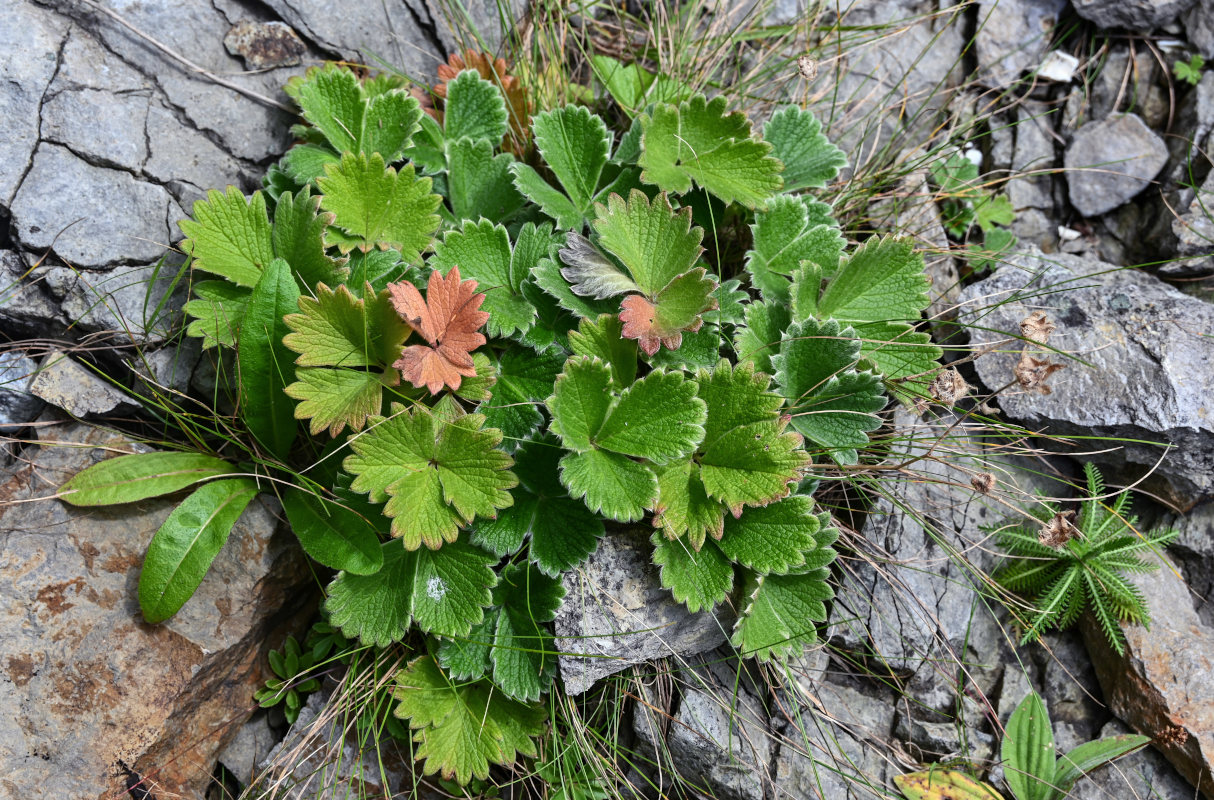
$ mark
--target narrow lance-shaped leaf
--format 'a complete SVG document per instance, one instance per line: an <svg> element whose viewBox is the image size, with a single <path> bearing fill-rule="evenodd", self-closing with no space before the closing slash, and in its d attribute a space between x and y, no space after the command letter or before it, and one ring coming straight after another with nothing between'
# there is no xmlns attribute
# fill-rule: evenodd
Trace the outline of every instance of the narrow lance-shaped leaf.
<svg viewBox="0 0 1214 800"><path fill-rule="evenodd" d="M242 416L255 438L272 453L282 460L286 458L297 432L293 403L284 391L292 372L293 352L282 342L289 330L283 318L298 308L299 291L289 265L281 259L275 259L267 268L251 294L241 326L238 348Z"/></svg>
<svg viewBox="0 0 1214 800"><path fill-rule="evenodd" d="M206 454L186 452L155 452L120 456L107 459L78 473L60 487L59 498L71 505L86 507L128 503L172 493L199 482L236 471L227 461Z"/></svg>
<svg viewBox="0 0 1214 800"><path fill-rule="evenodd" d="M333 501L303 489L292 487L282 494L282 504L292 530L306 553L322 565L360 575L375 574L383 565L383 555L376 529L358 514Z"/></svg>

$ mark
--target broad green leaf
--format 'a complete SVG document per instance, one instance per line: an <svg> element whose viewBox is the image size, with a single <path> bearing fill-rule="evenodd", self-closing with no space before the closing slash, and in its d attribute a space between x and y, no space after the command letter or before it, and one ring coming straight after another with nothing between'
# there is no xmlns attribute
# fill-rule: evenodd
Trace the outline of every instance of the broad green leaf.
<svg viewBox="0 0 1214 800"><path fill-rule="evenodd" d="M493 608L485 611L485 617L480 624L474 626L466 637L446 638L440 643L437 654L438 661L453 681L478 680L486 675L492 667L489 657L493 644L493 633L497 625L499 609Z"/></svg>
<svg viewBox="0 0 1214 800"><path fill-rule="evenodd" d="M504 98L496 85L481 78L475 70L464 70L454 79L447 83L447 96L444 114L445 136L450 143L466 137L475 140L486 140L496 147L508 131L508 115Z"/></svg>
<svg viewBox="0 0 1214 800"><path fill-rule="evenodd" d="M792 313L792 321L798 322L817 318L819 296L821 292L822 270L820 266L811 262L804 262L793 273L789 301Z"/></svg>
<svg viewBox="0 0 1214 800"><path fill-rule="evenodd" d="M759 573L787 573L804 565L807 553L818 547L816 536L820 528L820 521L814 513L814 503L810 497L793 496L770 505L747 509L739 518L729 517L724 522L724 534L718 543L722 552L732 561Z"/></svg>
<svg viewBox="0 0 1214 800"><path fill-rule="evenodd" d="M424 544L433 550L455 540L460 526L472 522L477 516L490 517L513 502L508 490L518 483L510 468L513 460L497 447L501 440L501 431L480 429L485 417L473 414L449 422L420 407L411 412L394 403L390 418L375 421L365 433L349 441L352 454L343 461L344 468L356 477L350 487L356 492L367 493L373 502L387 501L384 514L393 518L392 534L403 539L407 549L413 550Z"/></svg>
<svg viewBox="0 0 1214 800"><path fill-rule="evenodd" d="M515 187L511 169L514 159L509 153L494 154L493 143L485 139L464 138L449 144L447 150L448 172L447 176L448 196L454 218L468 220L483 217L493 222L505 221L514 215L524 204L524 198Z"/></svg>
<svg viewBox="0 0 1214 800"><path fill-rule="evenodd" d="M207 194L207 199L194 202L192 220L182 220L179 225L187 237L182 243L182 249L193 257L194 267L228 279L240 286L252 288L259 281L262 271L274 258L271 230L264 197L260 191L247 198L234 187L229 187L225 195L211 189Z"/></svg>
<svg viewBox="0 0 1214 800"><path fill-rule="evenodd" d="M617 402L593 439L598 446L604 449L658 463L664 463L692 454L704 435L705 403L696 396L697 384L680 373L656 370L622 391Z"/></svg>
<svg viewBox="0 0 1214 800"><path fill-rule="evenodd" d="M581 230L584 224L584 215L566 195L543 179L535 169L521 162L515 162L509 165L516 190L533 203L546 215L556 221L558 228L569 230Z"/></svg>
<svg viewBox="0 0 1214 800"><path fill-rule="evenodd" d="M630 386L635 379L637 370L637 346L635 341L622 338L621 334L622 326L617 316L605 314L600 316L595 320L583 319L579 325L578 330L569 332L569 346L575 355L596 357L610 366L613 384L620 388Z"/></svg>
<svg viewBox="0 0 1214 800"><path fill-rule="evenodd" d="M553 390L553 385L564 364L564 355L553 352L536 355L520 348L509 348L502 354L497 371L497 381L492 389L490 398L480 405L478 412L486 415L486 426L500 429L503 433L505 447L510 450L520 442L531 437L544 421L540 409L545 399Z"/></svg>
<svg viewBox="0 0 1214 800"><path fill-rule="evenodd" d="M558 435L566 448L580 452L591 450L595 446L594 440L605 422L613 401L610 368L596 358L582 356L569 359L553 387L553 394L545 401L552 418L551 430Z"/></svg>
<svg viewBox="0 0 1214 800"><path fill-rule="evenodd" d="M1059 793L1064 797L1071 790L1080 777L1105 764L1147 746L1152 741L1149 737L1137 734L1126 734L1106 737L1079 745L1058 759L1053 783Z"/></svg>
<svg viewBox="0 0 1214 800"><path fill-rule="evenodd" d="M979 782L960 772L932 767L924 771L894 776L893 781L907 800L1002 800L1002 795L988 785Z"/></svg>
<svg viewBox="0 0 1214 800"><path fill-rule="evenodd" d="M348 262L349 274L345 281L346 286L357 296L373 295L386 289L388 284L406 279L406 273L411 268L401 263L399 251L391 250L354 251L350 252ZM367 292L367 285L372 288Z"/></svg>
<svg viewBox="0 0 1214 800"><path fill-rule="evenodd" d="M513 564L503 570L500 581L494 590L494 605L500 608L491 654L494 683L512 699L525 702L538 700L551 684L557 665L557 651L553 636L542 624L553 621L565 595L565 591L559 579L544 574L533 565Z"/></svg>
<svg viewBox="0 0 1214 800"><path fill-rule="evenodd" d="M1056 796L1054 788L1056 762L1054 738L1048 713L1040 696L1032 691L1018 706L1008 721L1001 747L1006 782L1018 800L1050 800Z"/></svg>
<svg viewBox="0 0 1214 800"><path fill-rule="evenodd" d="M251 433L263 446L280 459L286 459L297 432L293 401L283 392L292 373L293 352L282 341L289 331L283 317L298 308L299 291L289 265L283 259L275 259L263 272L260 280L252 291L241 326L237 350L242 416Z"/></svg>
<svg viewBox="0 0 1214 800"><path fill-rule="evenodd" d="M291 179L301 185L309 184L325 174L326 167L330 164L336 165L340 163L340 155L327 146L303 143L295 145L283 157L280 162L281 167Z"/></svg>
<svg viewBox="0 0 1214 800"><path fill-rule="evenodd" d="M707 494L725 504L734 513L739 513L743 505L764 505L787 495L800 479L809 463L809 458L802 448L801 436L786 430L786 421L781 419L777 421L754 423L732 429L705 447L700 461L701 475Z"/></svg>
<svg viewBox="0 0 1214 800"><path fill-rule="evenodd" d="M286 346L298 354L297 365L307 367L329 366L336 367L387 367L400 357L402 344L411 330L392 306L388 291L383 291L366 299L355 296L345 285L332 289L320 284L316 289L316 297L300 297L298 304L298 312L286 316L285 323L291 332L283 339Z"/></svg>
<svg viewBox="0 0 1214 800"><path fill-rule="evenodd" d="M939 369L939 360L944 353L940 347L932 343L930 333L917 331L909 324L894 322L855 323L854 329L861 342L861 355L872 362L881 374L891 380L902 380L914 377L914 383L919 395L926 395L931 378Z"/></svg>
<svg viewBox="0 0 1214 800"><path fill-rule="evenodd" d="M823 188L847 166L847 160L842 151L831 143L822 132L820 123L811 112L791 105L776 112L764 126L764 137L774 148L772 154L783 163L784 192L791 193L810 188Z"/></svg>
<svg viewBox="0 0 1214 800"><path fill-rule="evenodd" d="M652 537L654 547L653 562L660 567L660 578L663 586L671 590L676 601L684 603L693 614L702 610L711 610L715 604L726 599L733 586L733 567L714 541L709 540L698 550L693 549L682 539L669 540L660 532L655 532Z"/></svg>
<svg viewBox="0 0 1214 800"><path fill-rule="evenodd" d="M284 392L290 397L299 401L294 410L295 419L309 420L309 431L314 436L327 429L330 436L336 437L347 426L354 432L361 431L369 418L382 413L385 373L342 368L327 369L315 368L298 368L295 373L297 380L285 387Z"/></svg>
<svg viewBox="0 0 1214 800"><path fill-rule="evenodd" d="M571 201L572 206L582 218L588 216L610 150L611 136L604 121L583 106L569 105L554 110L539 113L532 119L536 144L545 161Z"/></svg>
<svg viewBox="0 0 1214 800"><path fill-rule="evenodd" d="M488 777L490 764L510 765L519 755L534 756L537 752L532 738L542 733L546 714L541 707L533 707L511 700L487 681L456 683L446 676L430 656L423 656L410 664L408 668L397 673L394 698L399 702L394 712L397 717L408 720L418 746L414 754L419 759L425 759L424 775L438 774L466 785L472 778L484 779Z"/></svg>
<svg viewBox="0 0 1214 800"><path fill-rule="evenodd" d="M560 462L561 480L573 498L582 499L590 510L620 522L632 522L642 518L646 509L653 506L657 495L657 479L652 469L622 455L602 450L595 449L584 452L567 454Z"/></svg>
<svg viewBox="0 0 1214 800"><path fill-rule="evenodd" d="M513 289L519 291L531 284L531 277L533 270L540 261L548 256L551 251L564 244L566 236L563 232L555 231L550 223L537 224L528 221L517 232L512 250L510 273L510 282Z"/></svg>
<svg viewBox="0 0 1214 800"><path fill-rule="evenodd" d="M740 289L741 282L737 279L731 279L721 283L711 295L717 302L717 308L706 312L702 316L706 322L721 325L728 324L735 325L743 322L745 309L748 302L748 295Z"/></svg>
<svg viewBox="0 0 1214 800"><path fill-rule="evenodd" d="M674 279L692 269L702 252L703 229L691 225L691 211L688 207L675 212L663 194L651 203L644 193L634 190L627 201L617 195L608 196L606 206L598 205L594 227L600 237L600 245L617 258L626 267L642 293L653 298Z"/></svg>
<svg viewBox="0 0 1214 800"><path fill-rule="evenodd" d="M310 196L306 190L294 195L286 191L279 196L275 209L272 239L275 255L287 262L306 287L313 287L320 283L335 285L345 280L348 270L325 253L324 234L327 226L333 222L333 216L328 213L318 213L320 197Z"/></svg>
<svg viewBox="0 0 1214 800"><path fill-rule="evenodd" d="M477 280L476 291L486 295L480 309L490 315L485 329L492 336L506 336L529 329L536 318L536 309L515 287L512 281L512 251L508 233L504 227L483 219L479 222L465 220L461 228L447 232L436 246L434 255L430 260L430 266L445 275L455 266L459 267L461 279Z"/></svg>
<svg viewBox="0 0 1214 800"><path fill-rule="evenodd" d="M404 89L395 89L371 97L367 104L359 150L365 153L379 153L388 164L401 160L411 143L412 136L418 131L423 113L417 100Z"/></svg>
<svg viewBox="0 0 1214 800"><path fill-rule="evenodd" d="M571 291L578 296L602 300L629 292L641 292L640 288L628 273L623 271L608 257L599 251L589 240L577 233L571 231L567 236L566 246L557 252L562 262L561 274L569 283Z"/></svg>
<svg viewBox="0 0 1214 800"><path fill-rule="evenodd" d="M734 347L739 365L751 361L757 369L770 373L772 369L772 357L779 352L782 334L791 321L789 310L785 305L768 302L752 302L745 309L745 325L736 330L734 340Z"/></svg>
<svg viewBox="0 0 1214 800"><path fill-rule="evenodd" d="M658 481L659 493L655 510L654 525L664 530L666 538L673 539L686 536L689 544L694 550L699 550L707 538L720 539L724 528L725 507L721 502L708 496L702 481L698 464L688 460L673 463L659 469Z"/></svg>
<svg viewBox="0 0 1214 800"><path fill-rule="evenodd" d="M596 55L591 58L591 64L596 77L601 81L613 99L630 115L637 113L645 107L647 94L656 79L655 74L634 63L625 65L610 56Z"/></svg>
<svg viewBox="0 0 1214 800"><path fill-rule="evenodd" d="M661 349L647 359L651 366L685 370L690 372L703 368L713 368L720 358L723 339L718 327L714 325L706 325L694 332L684 332L681 336L681 345L677 350Z"/></svg>
<svg viewBox="0 0 1214 800"><path fill-rule="evenodd" d="M882 384L876 376L854 371L860 356L860 344L852 328L842 329L834 319L824 323L809 320L790 325L785 332L778 355L772 358L776 381L786 399L794 428L812 441L826 448L834 460L842 464L857 463L857 449L867 444L869 432L880 426L880 419L874 414L886 405Z"/></svg>
<svg viewBox="0 0 1214 800"><path fill-rule="evenodd" d="M749 572L743 589L746 600L730 641L744 653L764 661L801 654L804 647L816 640L815 622L826 621L825 601L834 596L828 581L829 573L827 569L814 569L805 572L782 575L759 575Z"/></svg>
<svg viewBox="0 0 1214 800"><path fill-rule="evenodd" d="M250 293L249 289L237 286L227 281L200 281L192 286L195 297L184 305L184 310L192 319L187 329L187 335L203 338L203 349L220 345L231 347L236 346L240 323L243 318Z"/></svg>
<svg viewBox="0 0 1214 800"><path fill-rule="evenodd" d="M770 378L765 374L756 372L752 364L731 365L723 359L711 370L700 370L697 375L698 395L706 403L707 411L702 449L712 445L724 435L738 428L756 423L777 421L782 403L780 396L769 390Z"/></svg>
<svg viewBox="0 0 1214 800"><path fill-rule="evenodd" d="M138 592L140 606L146 621L154 625L173 616L193 594L226 541L235 523L258 491L256 483L249 478L231 478L210 482L197 489L172 511L153 537L146 553L139 579Z"/></svg>
<svg viewBox="0 0 1214 800"><path fill-rule="evenodd" d="M782 188L781 163L770 155L773 146L752 138L750 124L741 111L726 115L726 98L720 95L709 102L701 95L679 105L658 104L651 115L641 116L644 130L641 155L637 163L644 169L642 179L667 192L686 193L692 188L692 181L726 203L736 202L754 209Z"/></svg>
<svg viewBox="0 0 1214 800"><path fill-rule="evenodd" d="M997 230L999 225L1011 225L1015 219L1015 210L1009 198L1005 194L994 197L989 197L975 203L975 221L985 234Z"/></svg>
<svg viewBox="0 0 1214 800"><path fill-rule="evenodd" d="M438 550L422 549L406 551L397 540L382 544L383 567L373 574L363 575L341 572L329 586L325 605L332 623L348 637L359 639L363 644L385 647L404 638L413 623L427 632L447 636L465 636L483 620L484 609L490 605L496 578L491 567L497 558L464 541L455 541Z"/></svg>
<svg viewBox="0 0 1214 800"><path fill-rule="evenodd" d="M305 552L312 558L324 566L358 575L369 575L379 571L383 564L383 553L376 529L358 514L336 502L302 489L291 487L282 494L281 501L289 523Z"/></svg>
<svg viewBox="0 0 1214 800"><path fill-rule="evenodd" d="M323 68L312 68L301 78L292 79L286 86L287 93L299 103L305 119L323 133L325 138L337 152L378 153L389 163L399 160L413 133L417 131L421 115L419 103L401 88L371 94L364 90L357 77L347 67L327 63Z"/></svg>
<svg viewBox="0 0 1214 800"><path fill-rule="evenodd" d="M120 456L107 459L76 474L59 488L58 498L71 505L83 507L122 504L173 493L193 484L235 471L234 467L224 460L201 453L187 452L154 452Z"/></svg>
<svg viewBox="0 0 1214 800"><path fill-rule="evenodd" d="M445 152L446 144L446 137L438 122L424 112L420 118L420 128L413 138L410 146L404 153L405 158L415 164L423 174L433 175L445 170L447 165Z"/></svg>
<svg viewBox="0 0 1214 800"><path fill-rule="evenodd" d="M823 274L832 274L837 267L845 244L844 238L837 228L819 224L810 224L808 203L800 198L781 195L772 199L766 208L756 212L753 233L753 247L747 254L745 266L751 277L751 283L762 291L765 299L787 300L789 293L788 281L784 276L791 276L802 262L807 261L821 266Z"/></svg>
<svg viewBox="0 0 1214 800"><path fill-rule="evenodd" d="M337 237L333 227L329 229L330 242L346 253L355 246L364 251L392 248L400 251L406 262L416 261L431 242L442 220L435 213L442 199L431 192L431 178L416 178L412 165L406 164L398 171L386 166L379 154L366 155L345 153L339 166L328 165L325 176L316 181L322 193L321 207L334 214L334 226L345 232Z"/></svg>
<svg viewBox="0 0 1214 800"><path fill-rule="evenodd" d="M916 321L929 301L928 294L929 282L924 273L923 261L909 240L890 238L872 239L861 245L848 257L842 260L834 277L819 300L819 315L848 322Z"/></svg>
<svg viewBox="0 0 1214 800"><path fill-rule="evenodd" d="M473 366L476 375L464 377L459 388L452 393L462 399L475 403L485 402L491 398L491 390L497 381L497 370L487 354L480 352L472 354ZM497 427L489 423L488 427Z"/></svg>

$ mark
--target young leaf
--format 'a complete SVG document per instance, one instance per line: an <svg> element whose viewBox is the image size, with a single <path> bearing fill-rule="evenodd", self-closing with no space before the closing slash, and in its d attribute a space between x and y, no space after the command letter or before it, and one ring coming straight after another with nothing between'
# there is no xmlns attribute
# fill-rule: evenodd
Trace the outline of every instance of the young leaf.
<svg viewBox="0 0 1214 800"><path fill-rule="evenodd" d="M756 572L785 574L806 564L806 554L819 547L817 535L822 524L813 512L814 505L811 497L793 496L771 505L749 509L739 517L727 517L724 523L724 533L718 544L721 550L730 561L740 564Z"/></svg>
<svg viewBox="0 0 1214 800"><path fill-rule="evenodd" d="M307 288L322 283L337 285L344 281L348 271L341 263L325 254L324 236L327 226L333 222L333 214L319 212L320 198L303 190L294 195L284 191L279 197L275 208L272 238L275 256L286 261Z"/></svg>
<svg viewBox="0 0 1214 800"><path fill-rule="evenodd" d="M576 294L562 274L562 268L553 257L541 258L532 271L532 276L536 284L563 309L581 318L593 319L604 313L613 313L618 311L618 305L608 301L598 301L582 297Z"/></svg>
<svg viewBox="0 0 1214 800"><path fill-rule="evenodd" d="M700 186L726 203L738 202L752 210L782 188L781 163L771 156L772 145L751 138L750 123L740 111L726 115L726 98L720 95L709 102L701 95L677 106L658 104L650 116L642 115L643 134L642 153L638 161L643 170L642 179L667 192L686 193L691 189L693 180Z"/></svg>
<svg viewBox="0 0 1214 800"><path fill-rule="evenodd" d="M226 278L239 286L251 288L257 284L263 270L274 258L272 236L264 198L260 191L246 199L235 187L228 187L226 195L210 189L205 200L197 200L193 207L193 220L181 220L180 227L187 237L182 243L182 249L193 257L196 268Z"/></svg>
<svg viewBox="0 0 1214 800"><path fill-rule="evenodd" d="M1005 780L1018 800L1050 800L1056 796L1054 788L1056 758L1054 747L1054 739L1047 710L1040 696L1033 691L1020 704L1009 719L1001 748L1002 757L1005 763Z"/></svg>
<svg viewBox="0 0 1214 800"><path fill-rule="evenodd" d="M880 419L874 414L886 405L881 381L872 374L855 372L855 366L860 356L860 344L851 328L841 330L838 322L831 320L824 323L808 320L789 325L783 336L779 354L772 358L776 381L786 399L794 428L811 440L825 447L834 460L842 464L855 463L858 459L857 449L868 443L867 433L879 427Z"/></svg>
<svg viewBox="0 0 1214 800"><path fill-rule="evenodd" d="M530 270L524 270L516 283L513 265L513 255L508 233L504 227L483 219L478 224L466 219L461 228L447 232L436 246L429 266L446 276L455 267L484 295L482 309L487 315L486 329L491 336L500 337L527 331L533 324L537 315L536 309L521 293L522 279Z"/></svg>
<svg viewBox="0 0 1214 800"><path fill-rule="evenodd" d="M59 488L59 498L70 505L81 507L102 506L133 502L172 493L198 482L236 471L234 467L224 460L201 453L187 452L155 452L120 456L107 459L76 474Z"/></svg>
<svg viewBox="0 0 1214 800"><path fill-rule="evenodd" d="M425 761L424 774L441 773L443 777L465 784L473 778L484 779L488 777L490 764L510 765L520 755L533 756L537 753L532 737L540 735L546 715L542 708L530 706L511 700L487 681L456 684L448 678L430 656L422 656L396 675L397 686L393 694L398 703L393 713L399 718L408 720L418 746L414 756Z"/></svg>
<svg viewBox="0 0 1214 800"><path fill-rule="evenodd" d="M829 570L819 568L782 575L759 575L749 572L744 589L747 602L736 624L731 641L745 655L764 661L800 654L804 647L816 640L815 623L826 620L825 601L834 596L828 581Z"/></svg>
<svg viewBox="0 0 1214 800"><path fill-rule="evenodd" d="M339 165L326 166L326 175L316 181L322 193L321 207L335 215L333 226L328 231L329 243L336 244L343 253L355 247L365 252L375 248L399 250L406 261L415 262L431 242L442 220L435 212L442 199L431 192L431 178L416 178L413 166L406 164L398 171L386 166L381 156L345 153Z"/></svg>
<svg viewBox="0 0 1214 800"><path fill-rule="evenodd" d="M589 297L600 300L629 292L642 291L629 275L619 269L611 259L599 252L589 240L574 232L567 234L566 246L559 251L560 258L565 266L561 268L561 273L568 282L573 293L582 297Z"/></svg>
<svg viewBox="0 0 1214 800"><path fill-rule="evenodd" d="M505 569L494 591L494 605L500 608L491 654L494 683L510 698L524 702L538 700L550 685L557 667L557 652L553 636L542 624L553 621L565 595L565 591L559 579L547 576L533 566L524 564L512 564Z"/></svg>
<svg viewBox="0 0 1214 800"><path fill-rule="evenodd" d="M481 78L475 70L464 70L454 79L447 82L447 98L444 114L445 136L450 143L466 137L475 140L486 140L496 147L501 142L508 129L508 113L501 92L496 85Z"/></svg>
<svg viewBox="0 0 1214 800"><path fill-rule="evenodd" d="M447 193L454 218L468 220L483 216L492 222L501 222L513 216L525 203L524 197L516 190L511 171L514 160L508 152L494 155L492 143L487 140L463 138L447 146Z"/></svg>
<svg viewBox="0 0 1214 800"><path fill-rule="evenodd" d="M367 432L349 442L352 454L343 461L344 469L355 476L351 490L368 494L372 502L387 502L383 513L392 518L392 536L403 538L406 549L414 550L423 544L434 550L456 539L459 527L478 517L490 517L513 503L508 490L518 483L510 468L513 459L496 447L501 441L500 430L480 430L485 417L473 413L448 422L421 406L410 412L395 403L390 418L375 422Z"/></svg>
<svg viewBox="0 0 1214 800"><path fill-rule="evenodd" d="M654 546L653 562L660 567L660 577L663 587L670 589L676 601L684 603L692 613L711 609L715 604L726 599L733 586L733 566L712 540L697 550L690 548L686 541L679 539L671 540L656 531L651 539Z"/></svg>
<svg viewBox="0 0 1214 800"><path fill-rule="evenodd" d="M309 556L324 566L358 575L369 575L379 571L383 563L383 552L375 528L358 514L337 503L306 490L291 487L281 495L283 508L292 529L304 550Z"/></svg>
<svg viewBox="0 0 1214 800"><path fill-rule="evenodd" d="M785 165L781 176L784 182L783 192L791 193L810 188L823 188L847 166L847 160L842 151L830 142L821 130L821 124L811 112L794 106L788 106L776 112L764 126L764 137L774 148L772 154Z"/></svg>
<svg viewBox="0 0 1214 800"><path fill-rule="evenodd" d="M140 575L138 589L139 603L145 619L149 624L156 624L173 616L193 594L226 541L234 525L248 504L258 492L257 484L249 478L232 478L210 482L197 489L172 511L153 537L148 547Z"/></svg>
<svg viewBox="0 0 1214 800"><path fill-rule="evenodd" d="M220 345L231 347L236 346L240 322L243 318L250 293L250 289L237 286L224 280L198 282L193 285L194 298L184 305L184 310L192 319L187 329L187 335L203 338L203 349Z"/></svg>
<svg viewBox="0 0 1214 800"><path fill-rule="evenodd" d="M610 366L613 384L619 387L626 387L631 385L635 379L637 370L637 346L635 342L622 337L622 324L617 317L607 314L602 314L596 320L586 319L581 320L577 331L569 332L569 346L575 355L596 357Z"/></svg>
<svg viewBox="0 0 1214 800"><path fill-rule="evenodd" d="M428 632L446 636L466 636L484 617L484 609L490 605L496 578L491 566L498 559L465 541L455 541L438 550L422 548L414 551L405 550L396 540L382 544L382 568L374 573L363 576L341 571L329 586L325 605L332 623L348 637L358 639L365 644L385 647L404 638L412 623Z"/></svg>
<svg viewBox="0 0 1214 800"><path fill-rule="evenodd" d="M445 386L455 390L460 388L461 377L474 377L476 373L470 352L486 343L485 337L476 331L489 319L489 314L479 310L485 295L476 293L476 280L461 281L459 268L453 266L446 277L436 270L430 276L425 300L411 283L401 282L389 286L394 307L409 326L426 340L427 345L411 345L405 348L400 359L392 365L401 370L403 377L418 388L425 386L433 395Z"/></svg>
<svg viewBox="0 0 1214 800"><path fill-rule="evenodd" d="M552 418L551 430L559 436L564 447L579 452L584 452L594 448L594 439L606 419L612 404L610 367L595 358L584 356L568 359L561 374L554 383L553 394L545 401Z"/></svg>
<svg viewBox="0 0 1214 800"><path fill-rule="evenodd" d="M288 264L283 259L276 259L268 265L250 297L241 326L237 350L242 417L255 438L279 459L286 459L297 432L293 404L284 391L291 369L293 354L283 341L289 330L283 318L298 307L299 291Z"/></svg>
<svg viewBox="0 0 1214 800"><path fill-rule="evenodd" d="M1081 777L1101 766L1143 748L1152 742L1149 737L1137 734L1126 734L1106 737L1079 745L1057 760L1053 784L1057 791L1057 796L1065 797Z"/></svg>

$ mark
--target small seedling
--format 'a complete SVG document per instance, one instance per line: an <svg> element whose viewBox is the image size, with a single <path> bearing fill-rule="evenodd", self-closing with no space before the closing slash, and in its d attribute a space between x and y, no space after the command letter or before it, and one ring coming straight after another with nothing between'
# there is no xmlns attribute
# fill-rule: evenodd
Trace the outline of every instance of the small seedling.
<svg viewBox="0 0 1214 800"><path fill-rule="evenodd" d="M1201 74L1205 64L1205 60L1200 54L1194 53L1188 61L1178 60L1173 63L1173 73L1177 79L1185 82L1195 87L1201 80Z"/></svg>

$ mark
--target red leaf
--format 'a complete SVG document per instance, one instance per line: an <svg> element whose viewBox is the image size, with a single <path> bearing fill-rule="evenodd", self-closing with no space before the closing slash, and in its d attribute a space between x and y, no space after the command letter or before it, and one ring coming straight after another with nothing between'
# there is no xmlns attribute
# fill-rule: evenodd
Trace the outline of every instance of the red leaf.
<svg viewBox="0 0 1214 800"><path fill-rule="evenodd" d="M619 318L623 324L621 335L625 338L636 339L640 348L649 356L653 356L663 344L670 350L677 350L682 344L682 330L663 330L655 319L656 306L639 293L626 296L621 304ZM691 332L700 329L697 323Z"/></svg>
<svg viewBox="0 0 1214 800"><path fill-rule="evenodd" d="M393 366L401 370L403 377L420 389L423 385L434 395L446 386L453 390L460 388L462 377L476 376L471 352L485 343L487 338L476 332L488 319L490 314L479 310L485 296L476 292L476 280L461 281L458 267L454 265L445 278L437 271L430 275L425 300L413 285L405 281L389 285L393 306L408 325L426 341L428 345L414 344L403 349L402 356Z"/></svg>

